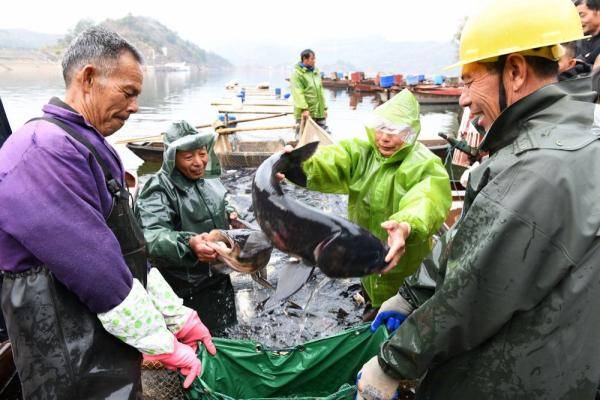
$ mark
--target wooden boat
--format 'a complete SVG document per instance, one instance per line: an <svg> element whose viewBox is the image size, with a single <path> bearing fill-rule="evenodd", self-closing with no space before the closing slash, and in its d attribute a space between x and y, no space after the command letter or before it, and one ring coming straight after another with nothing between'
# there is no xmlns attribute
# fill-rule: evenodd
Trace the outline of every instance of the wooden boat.
<svg viewBox="0 0 600 400"><path fill-rule="evenodd" d="M462 93L462 88L452 87L440 87L434 86L431 88L416 87L411 90L419 102L419 103L424 104L459 104L459 99Z"/></svg>
<svg viewBox="0 0 600 400"><path fill-rule="evenodd" d="M373 83L357 83L350 87L356 92L362 93L366 93L377 92L384 90L384 89L380 87L380 86Z"/></svg>
<svg viewBox="0 0 600 400"><path fill-rule="evenodd" d="M285 144L296 144L293 140L286 141L282 139L267 141L242 141L232 142L227 138L227 144L221 144L215 151L219 158L223 168L228 169L256 167L269 156L274 152L282 149ZM126 146L138 156L146 161L153 162L162 162L163 156L164 146L162 142L147 142L139 144L129 143ZM444 140L440 139L421 139L420 142L424 144L430 150L444 161L448 153L448 146ZM307 135L313 131L317 130L328 136L318 125L314 124L314 127L311 123L305 135Z"/></svg>
<svg viewBox="0 0 600 400"><path fill-rule="evenodd" d="M265 100L251 98L253 99L247 100L243 103L243 107L253 106L264 107L291 107L293 106L292 102L288 100L270 99L263 99ZM241 105L237 100L229 99L222 99L220 100L216 100L211 102L211 106L229 106L233 107Z"/></svg>
<svg viewBox="0 0 600 400"><path fill-rule="evenodd" d="M265 160L275 152L282 150L286 144L294 145L298 142L294 139L295 134L291 131L290 136L290 140L279 139L263 140L235 140L230 137L232 135L220 135L215 145L215 152L219 158L222 168L226 169L249 168L257 167ZM164 144L161 142L147 142L139 144L129 142L126 146L139 157L146 161L157 162L162 162L164 149ZM331 142L329 135L310 119L305 126L301 137L310 137L323 143L327 140Z"/></svg>
<svg viewBox="0 0 600 400"><path fill-rule="evenodd" d="M140 143L127 143L125 146L139 157L145 161L150 162L162 162L163 159L164 145L162 142L144 142Z"/></svg>
<svg viewBox="0 0 600 400"><path fill-rule="evenodd" d="M340 79L322 78L322 84L324 88L346 89L350 86L351 83L350 80L344 79Z"/></svg>
<svg viewBox="0 0 600 400"><path fill-rule="evenodd" d="M224 114L277 114L286 112L289 113L293 113L293 108L291 105L283 106L264 106L242 105L233 105L231 106L218 106L218 112Z"/></svg>

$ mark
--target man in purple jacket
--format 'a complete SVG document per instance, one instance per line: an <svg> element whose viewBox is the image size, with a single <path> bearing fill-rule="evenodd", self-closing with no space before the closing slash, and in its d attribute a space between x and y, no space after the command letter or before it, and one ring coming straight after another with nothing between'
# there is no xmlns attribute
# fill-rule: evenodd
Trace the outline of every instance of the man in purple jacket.
<svg viewBox="0 0 600 400"><path fill-rule="evenodd" d="M184 374L186 387L200 372L200 364L193 349L200 340L213 355L215 350L208 332L195 312L183 306L155 268L148 272L143 235L129 207L128 194L123 184L124 170L118 155L104 138L121 128L130 115L138 110L137 98L141 91L143 76L141 54L118 34L96 26L78 36L66 51L62 65L66 88L64 101L54 97L43 108L43 117L30 121L10 136L0 151L0 266L4 275L1 302L25 398L48 399L128 399L140 397L140 353Z"/></svg>

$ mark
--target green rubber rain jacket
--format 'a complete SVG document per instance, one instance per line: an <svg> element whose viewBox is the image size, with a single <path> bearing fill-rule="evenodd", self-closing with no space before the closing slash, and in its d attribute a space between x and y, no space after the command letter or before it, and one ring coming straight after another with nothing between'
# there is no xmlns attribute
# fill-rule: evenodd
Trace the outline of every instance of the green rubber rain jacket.
<svg viewBox="0 0 600 400"><path fill-rule="evenodd" d="M413 273L431 249L431 237L441 226L451 206L451 194L449 178L441 160L416 140L420 129L418 102L409 91L403 91L375 110L375 115L386 119L397 126L408 126L414 133L411 140L389 158L382 157L375 144L375 130L367 128L368 141L359 139L345 140L336 145L320 147L316 154L302 164L308 179L308 189L329 193L348 194L348 219L369 230L383 241L387 243L387 231L379 226L386 220L405 221L411 225L412 230L407 242L406 251L398 265L386 275L372 275L362 279L374 307L379 307L383 301L396 294L405 277Z"/></svg>
<svg viewBox="0 0 600 400"><path fill-rule="evenodd" d="M207 232L213 229L228 229L228 213L235 211L228 204L225 198L226 190L219 179L220 171L218 160L213 151L214 134L198 134L196 130L186 122L182 122L173 124L164 136L166 146L162 168L147 181L136 202L136 213L143 228L150 258L169 282L177 294L182 297L188 297L194 295L197 289L205 286L209 277L208 264L199 262L188 245L189 239L199 233ZM191 150L207 146L210 157L205 173L205 178L194 181L190 180L180 173L175 166L175 157L177 150Z"/></svg>
<svg viewBox="0 0 600 400"><path fill-rule="evenodd" d="M415 275L409 277L399 293L418 308L406 319L391 339L382 346L379 361L385 372L397 378L416 379L426 374L417 391L417 399L528 399L593 399L600 377L600 315L598 308L600 293L600 106L573 99L557 85L549 85L522 99L505 110L494 123L480 146L492 155L471 173L461 218Z"/></svg>
<svg viewBox="0 0 600 400"><path fill-rule="evenodd" d="M325 110L327 109L320 73L316 67L313 71L299 64L296 64L292 73L290 80L291 91L294 104L294 115L296 119L300 119L303 110L308 109L313 119L320 119L325 117Z"/></svg>

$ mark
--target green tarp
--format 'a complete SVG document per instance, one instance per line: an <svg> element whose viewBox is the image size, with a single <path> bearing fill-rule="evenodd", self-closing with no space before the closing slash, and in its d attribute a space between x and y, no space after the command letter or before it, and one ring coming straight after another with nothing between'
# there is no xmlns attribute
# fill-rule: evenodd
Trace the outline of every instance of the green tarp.
<svg viewBox="0 0 600 400"><path fill-rule="evenodd" d="M203 367L202 379L197 379L186 393L188 399L230 400L235 399L276 399L281 398L337 400L342 399L353 399L355 394L354 384L357 373L365 362L377 354L381 345L389 336L383 326L376 333L371 333L367 324L330 337L308 342L291 349L281 350L264 349L260 343L245 340L213 339L219 353L213 357L203 350L199 353Z"/></svg>

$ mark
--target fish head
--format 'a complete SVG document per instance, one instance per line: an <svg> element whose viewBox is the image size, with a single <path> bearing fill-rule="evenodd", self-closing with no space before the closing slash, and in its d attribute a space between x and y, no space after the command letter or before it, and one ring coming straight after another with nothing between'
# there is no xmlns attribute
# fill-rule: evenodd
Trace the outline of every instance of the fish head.
<svg viewBox="0 0 600 400"><path fill-rule="evenodd" d="M315 249L315 257L317 266L329 277L337 278L360 277L368 275L382 271L386 266L385 257L387 253L388 249L380 240L367 230L360 228L360 234L352 233L344 230L333 234L321 242Z"/></svg>
<svg viewBox="0 0 600 400"><path fill-rule="evenodd" d="M265 234L261 231L250 229L235 229L231 230L214 230L209 233L210 245L218 255L218 259L237 272L246 273L252 273L263 268L268 264L271 254L273 248Z"/></svg>

